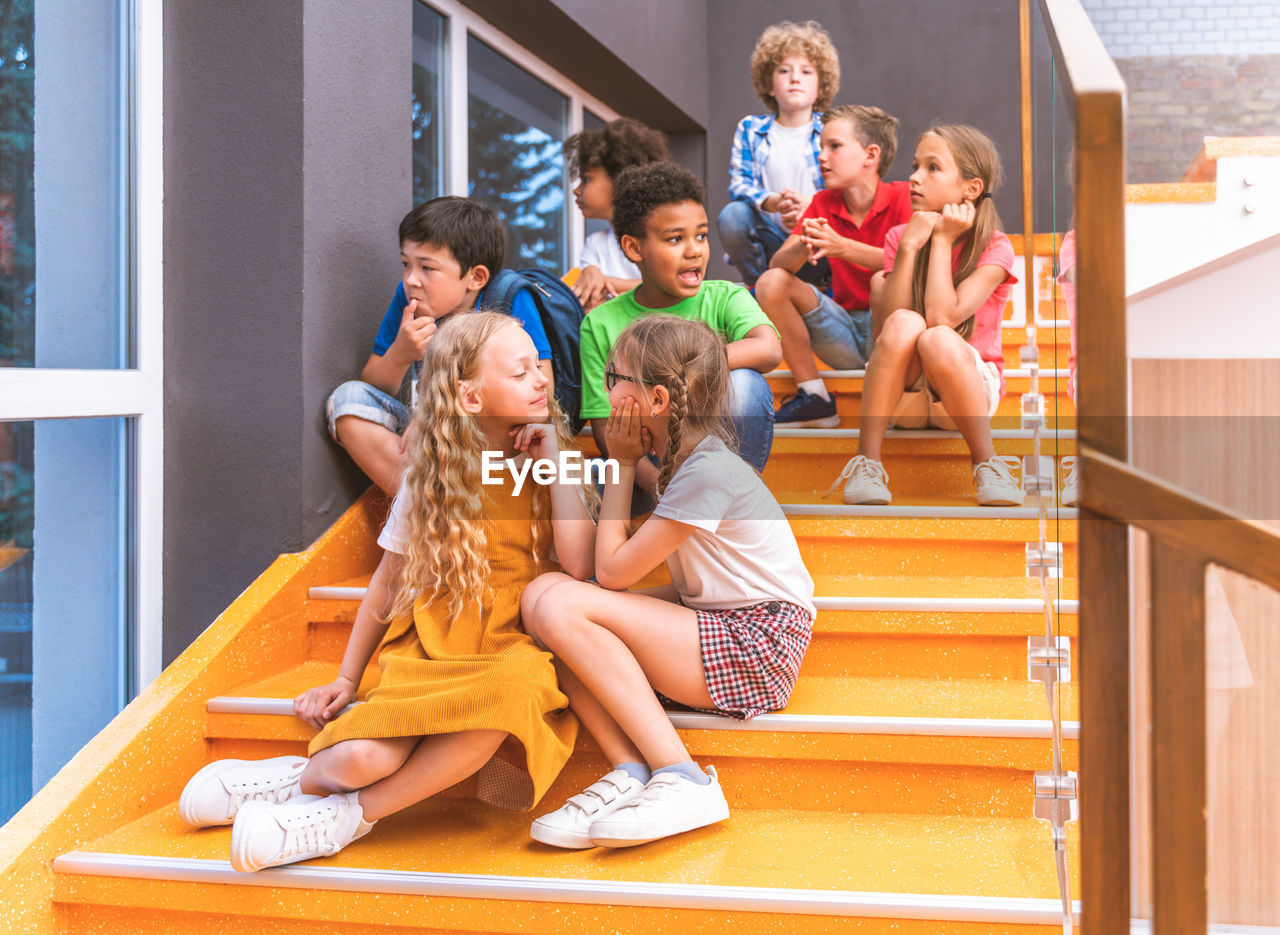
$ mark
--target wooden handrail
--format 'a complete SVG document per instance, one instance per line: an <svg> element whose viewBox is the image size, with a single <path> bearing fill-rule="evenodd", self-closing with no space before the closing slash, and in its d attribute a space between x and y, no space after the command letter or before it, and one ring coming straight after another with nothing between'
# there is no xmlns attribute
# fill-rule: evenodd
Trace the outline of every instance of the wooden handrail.
<svg viewBox="0 0 1280 935"><path fill-rule="evenodd" d="M1280 590L1280 532L1261 522L1249 519L1224 507L1210 503L1153 475L1082 445L1079 453L1082 476L1083 505L1092 512L1144 530L1156 539L1175 546L1204 561L1217 564L1260 582L1273 589Z"/></svg>

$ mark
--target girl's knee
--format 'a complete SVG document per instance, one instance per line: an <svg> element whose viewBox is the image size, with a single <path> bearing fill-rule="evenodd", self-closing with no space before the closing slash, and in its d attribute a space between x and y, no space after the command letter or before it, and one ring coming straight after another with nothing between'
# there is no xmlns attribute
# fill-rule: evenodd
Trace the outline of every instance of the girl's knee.
<svg viewBox="0 0 1280 935"><path fill-rule="evenodd" d="M898 355L915 353L917 343L926 328L924 318L913 310L907 309L899 309L887 315L873 348L873 357L876 353Z"/></svg>
<svg viewBox="0 0 1280 935"><path fill-rule="evenodd" d="M925 367L935 370L939 367L952 367L969 361L971 357L967 344L953 328L943 325L928 327L917 339L917 348Z"/></svg>
<svg viewBox="0 0 1280 935"><path fill-rule="evenodd" d="M550 572L537 577L526 586L521 595L521 619L526 631L533 636L537 623L537 608L543 597L554 588L562 584L576 581L572 577L561 572Z"/></svg>

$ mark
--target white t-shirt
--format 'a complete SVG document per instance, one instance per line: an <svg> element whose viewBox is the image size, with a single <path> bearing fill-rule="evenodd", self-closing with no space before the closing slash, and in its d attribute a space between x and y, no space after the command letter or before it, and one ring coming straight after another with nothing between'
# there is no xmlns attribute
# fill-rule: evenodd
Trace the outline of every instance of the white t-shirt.
<svg viewBox="0 0 1280 935"><path fill-rule="evenodd" d="M402 555L407 553L409 541L409 512L413 498L402 485L395 497L389 514L377 541L378 546L384 550Z"/></svg>
<svg viewBox="0 0 1280 935"><path fill-rule="evenodd" d="M640 269L625 256L612 229L608 228L591 234L586 237L579 259L579 268L584 269L593 265L599 267L605 276L638 280L641 276Z"/></svg>
<svg viewBox="0 0 1280 935"><path fill-rule="evenodd" d="M710 435L696 446L666 487L653 514L694 526L694 532L666 559L673 581L687 607L704 610L729 610L774 600L787 601L815 613L813 581L803 563L791 528L775 498L752 468L718 438Z"/></svg>
<svg viewBox="0 0 1280 935"><path fill-rule="evenodd" d="M779 193L786 188L791 188L803 197L810 197L815 191L809 161L812 150L812 127L810 122L796 128L783 127L774 120L767 133L770 148L762 170L763 187L770 192ZM766 213L768 218L783 227L780 215L776 213Z"/></svg>

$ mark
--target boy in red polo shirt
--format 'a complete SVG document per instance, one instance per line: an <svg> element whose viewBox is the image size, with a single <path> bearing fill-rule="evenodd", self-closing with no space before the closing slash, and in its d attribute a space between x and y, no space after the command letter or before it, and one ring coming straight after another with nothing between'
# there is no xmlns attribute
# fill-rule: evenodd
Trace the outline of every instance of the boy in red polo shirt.
<svg viewBox="0 0 1280 935"><path fill-rule="evenodd" d="M912 212L908 183L881 181L895 154L897 120L878 107L847 104L825 112L819 163L825 188L816 194L795 229L778 251L756 285L756 299L780 333L784 358L791 369L799 391L785 400L775 415L776 424L829 428L839 424L834 397L819 376L813 354L835 369L862 369L871 353L870 279L884 265L884 238L891 228L909 222ZM806 262L813 263L826 256L832 268L832 296L827 296L795 275Z"/></svg>

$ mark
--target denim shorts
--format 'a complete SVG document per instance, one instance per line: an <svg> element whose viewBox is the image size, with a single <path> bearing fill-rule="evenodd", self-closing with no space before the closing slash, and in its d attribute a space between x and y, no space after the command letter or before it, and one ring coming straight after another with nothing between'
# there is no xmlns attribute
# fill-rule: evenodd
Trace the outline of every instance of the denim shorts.
<svg viewBox="0 0 1280 935"><path fill-rule="evenodd" d="M812 284L808 284L817 300L816 306L801 317L809 333L813 353L833 369L863 369L871 353L871 314L869 310L846 310Z"/></svg>
<svg viewBox="0 0 1280 935"><path fill-rule="evenodd" d="M410 421L411 413L408 406L395 397L363 381L353 380L342 384L326 399L325 410L329 435L338 442L335 427L336 420L343 416L353 416L382 426L398 435L403 434Z"/></svg>

